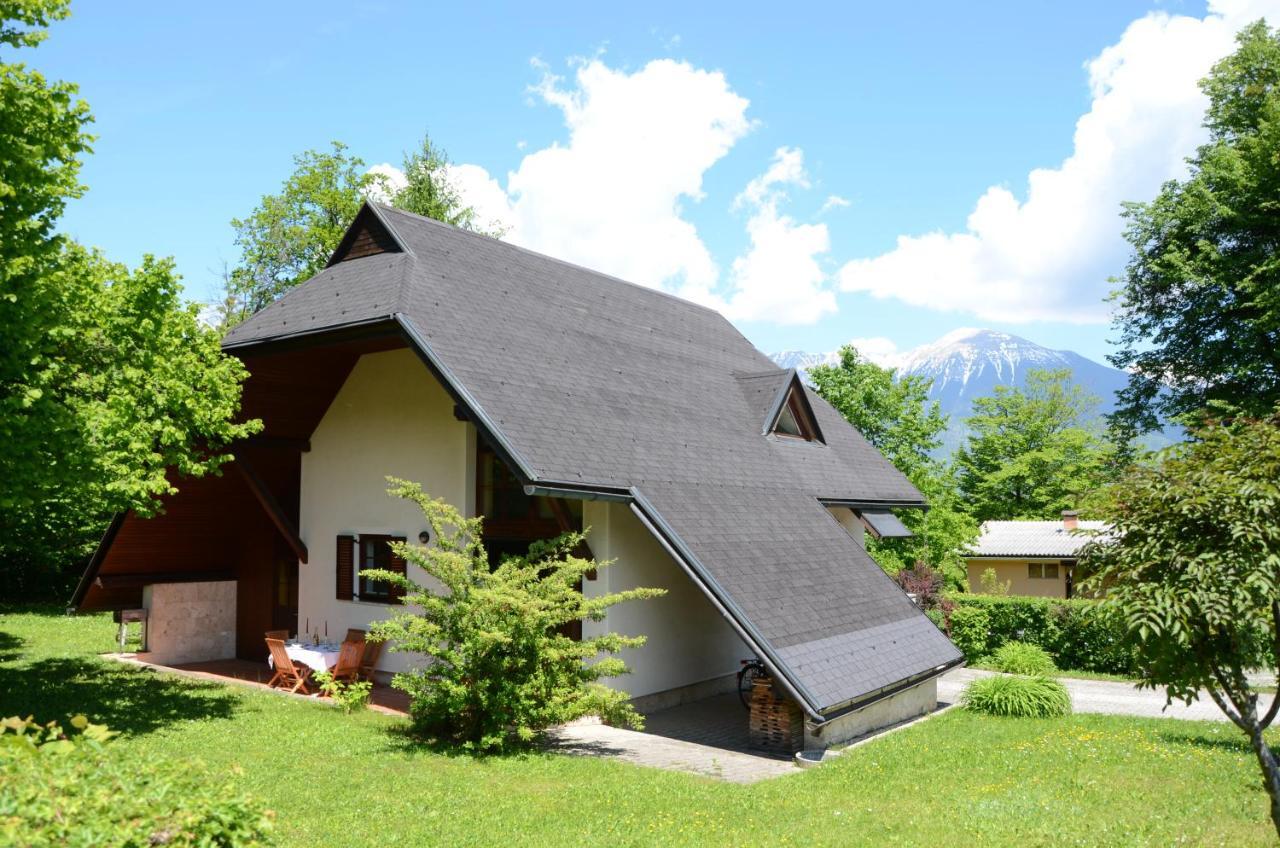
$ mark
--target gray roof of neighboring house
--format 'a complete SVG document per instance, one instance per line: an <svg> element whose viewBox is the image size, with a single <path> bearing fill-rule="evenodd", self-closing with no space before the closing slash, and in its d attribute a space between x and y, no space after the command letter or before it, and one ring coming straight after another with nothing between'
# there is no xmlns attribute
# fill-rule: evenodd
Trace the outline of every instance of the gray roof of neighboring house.
<svg viewBox="0 0 1280 848"><path fill-rule="evenodd" d="M1107 523L1102 521L1079 521L1077 530L1073 532L1066 529L1062 521L1009 520L1005 521L989 521L982 524L980 536L968 552L972 557L1022 557L1071 558L1076 556L1083 547L1108 529Z"/></svg>
<svg viewBox="0 0 1280 848"><path fill-rule="evenodd" d="M422 355L519 467L512 469L531 484L611 493L636 505L673 550L813 713L871 698L886 688L960 660L958 652L829 514L822 503L920 505L920 493L824 400L802 387L826 444L771 437L761 433L795 372L778 369L717 312L678 298L395 209L370 204L360 213L389 227L408 251L337 262L230 332L223 345L232 349L291 335L396 317Z"/></svg>

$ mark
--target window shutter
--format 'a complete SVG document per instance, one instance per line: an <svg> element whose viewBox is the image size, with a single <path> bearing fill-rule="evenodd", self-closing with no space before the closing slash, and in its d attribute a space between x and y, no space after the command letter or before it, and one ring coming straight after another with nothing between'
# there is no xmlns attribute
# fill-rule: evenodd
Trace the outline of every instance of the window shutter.
<svg viewBox="0 0 1280 848"><path fill-rule="evenodd" d="M402 576L407 576L407 569L405 560L392 550L389 557L389 570ZM391 587L391 603L403 603L403 599L405 594L404 590L398 586ZM389 537L387 541L392 544L396 542L403 543L407 540L403 537Z"/></svg>
<svg viewBox="0 0 1280 848"><path fill-rule="evenodd" d="M353 593L355 537L350 535L337 535L336 562L336 599L352 601Z"/></svg>

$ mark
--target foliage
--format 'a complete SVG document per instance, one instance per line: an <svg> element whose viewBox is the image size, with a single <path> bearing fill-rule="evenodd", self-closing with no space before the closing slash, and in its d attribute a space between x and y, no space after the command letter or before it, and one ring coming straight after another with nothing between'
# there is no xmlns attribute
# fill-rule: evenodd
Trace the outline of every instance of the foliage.
<svg viewBox="0 0 1280 848"><path fill-rule="evenodd" d="M1059 668L1136 677L1142 674L1136 654L1127 636L1127 626L1122 616L1096 601L1087 599L1056 599L1016 596L952 595L956 608L952 618L963 610L979 610L986 616L986 640L981 653L995 652L1006 643L1016 641L1037 645L1049 654Z"/></svg>
<svg viewBox="0 0 1280 848"><path fill-rule="evenodd" d="M867 540L869 553L892 574L922 562L943 573L952 588L963 588L966 568L960 552L977 537L977 525L962 508L951 471L932 455L941 445L947 422L936 402L928 402L929 380L913 375L900 376L892 369L883 368L862 357L852 345L843 347L838 365L813 367L808 376L819 393L924 494L929 510L902 510L898 516L914 535L904 539Z"/></svg>
<svg viewBox="0 0 1280 848"><path fill-rule="evenodd" d="M944 590L946 582L945 577L939 572L923 564L918 564L914 567L902 569L893 578L905 592L915 595L919 606L926 611L938 609L945 613L949 612L953 605L945 595Z"/></svg>
<svg viewBox="0 0 1280 848"><path fill-rule="evenodd" d="M1012 641L1006 643L996 650L993 656L994 665L1001 671L1012 674L1050 676L1058 671L1052 659L1044 649L1036 645L1017 641Z"/></svg>
<svg viewBox="0 0 1280 848"><path fill-rule="evenodd" d="M1165 183L1155 200L1125 205L1132 256L1114 294L1120 348L1110 361L1131 374L1112 422L1124 437L1156 428L1162 416L1188 416L1210 407L1256 416L1267 414L1280 400L1280 373L1275 352L1280 349L1280 112L1280 34L1260 20L1237 34L1238 50L1217 63L1200 86L1210 101L1204 122L1210 137L1188 161L1188 177Z"/></svg>
<svg viewBox="0 0 1280 848"><path fill-rule="evenodd" d="M1110 473L1113 451L1101 432L1083 425L1099 401L1079 387L1070 385L1070 369L1044 370L1028 371L1025 387L997 386L993 395L973 400L967 442L956 454L959 488L967 508L977 521L1058 517L1062 510L1076 508L1083 497L1103 484Z"/></svg>
<svg viewBox="0 0 1280 848"><path fill-rule="evenodd" d="M165 478L166 467L194 476L215 470L225 459L226 444L253 431L255 425L234 425L244 373L238 362L221 354L216 335L199 324L192 309L183 304L171 261L147 257L133 272L54 233L66 199L79 195L79 155L88 150L88 109L68 83L51 83L19 63L0 62L0 328L0 479L0 557L9 571L5 590L28 597L66 591L58 579L81 557L113 512L132 508L145 515L155 511L157 497L172 490ZM6 3L0 9L0 44L35 44L45 33L15 28L8 20L33 25L66 16L64 3Z"/></svg>
<svg viewBox="0 0 1280 848"><path fill-rule="evenodd" d="M629 670L614 653L644 644L644 637L610 633L574 640L561 630L574 621L602 621L608 608L622 602L661 596L665 590L641 588L589 597L579 589L585 574L608 565L574 555L584 536L574 532L532 545L526 556L506 558L492 571L481 537L482 518L465 518L445 500L429 498L417 484L391 478L389 493L417 504L429 524L434 545L395 544L395 552L443 585L440 595L390 571L361 572L405 589L405 609L372 626L372 638L391 641L390 650L420 654L431 660L428 666L396 675L392 684L410 694L413 724L418 734L475 751L498 751L531 742L543 729L588 715L638 727L642 722L622 691L607 688L598 681L623 675Z"/></svg>
<svg viewBox="0 0 1280 848"><path fill-rule="evenodd" d="M948 634L952 641L968 660L975 660L988 652L988 638L990 622L985 610L975 607L959 606L952 610L949 619L949 629Z"/></svg>
<svg viewBox="0 0 1280 848"><path fill-rule="evenodd" d="M400 209L480 232L474 209L466 205L448 173L449 159L443 150L425 135L418 149L403 159L404 184L395 185L386 173L368 168L365 160L349 153L346 144L333 140L328 151L307 150L293 158L294 169L277 194L263 196L258 206L246 217L231 220L240 254L239 263L225 274L223 300L219 307L221 324L226 328L237 324L322 270L366 198L383 199Z"/></svg>
<svg viewBox="0 0 1280 848"><path fill-rule="evenodd" d="M330 671L315 671L312 675L312 679L318 686L321 693L330 699L348 714L365 708L371 695L372 682L359 680L343 681L335 679Z"/></svg>
<svg viewBox="0 0 1280 848"><path fill-rule="evenodd" d="M994 716L1032 718L1053 718L1068 715L1071 711L1071 700L1066 688L1058 681L1047 677L1014 675L994 675L971 681L965 688L960 701L966 710Z"/></svg>
<svg viewBox="0 0 1280 848"><path fill-rule="evenodd" d="M145 768L125 762L111 750L112 731L77 714L66 731L56 723L42 725L13 716L0 722L0 843L38 848L42 846L226 846L259 846L271 844L272 817L225 782L209 780L207 774L186 764L148 763Z"/></svg>
<svg viewBox="0 0 1280 848"><path fill-rule="evenodd" d="M393 845L745 845L759 843L761 821L786 821L777 843L823 846L974 844L999 848L1033 845L1123 846L1192 844L1249 847L1275 845L1264 799L1237 731L1227 723L1078 714L1061 719L1011 721L956 709L846 751L843 756L797 778L738 785L668 770L637 768L610 758L544 751L483 760L419 746L403 733L407 720L371 710L346 716L311 699L285 698L257 687L228 686L151 672L97 656L113 647L114 628L109 613L67 617L54 608L0 608L0 715L68 715L80 712L121 732L111 751L144 767L148 762L199 760L208 776L243 769L237 785L278 814L273 831L281 844L365 848ZM349 796L355 786L360 803L316 802ZM584 786L596 805L589 816L583 810Z"/></svg>
<svg viewBox="0 0 1280 848"><path fill-rule="evenodd" d="M1280 666L1280 461L1280 411L1266 419L1205 425L1193 431L1191 441L1163 451L1153 465L1136 467L1110 491L1115 540L1087 545L1082 561L1096 571L1091 585L1106 588L1106 604L1121 613L1149 675L1145 685L1166 687L1169 699L1191 700L1204 688L1250 739L1272 798L1272 817L1280 833L1280 770L1262 734L1280 711L1280 696L1273 696L1265 712L1246 679L1249 669Z"/></svg>
<svg viewBox="0 0 1280 848"><path fill-rule="evenodd" d="M1008 580L1003 582L999 581L996 570L991 567L984 569L980 577L980 593L992 596L1007 596L1010 590L1012 581Z"/></svg>

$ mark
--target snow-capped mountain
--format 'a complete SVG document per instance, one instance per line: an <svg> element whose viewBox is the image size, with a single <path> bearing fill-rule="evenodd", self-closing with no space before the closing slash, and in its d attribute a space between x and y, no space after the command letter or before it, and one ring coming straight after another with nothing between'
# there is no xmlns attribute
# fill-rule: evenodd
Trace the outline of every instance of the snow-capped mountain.
<svg viewBox="0 0 1280 848"><path fill-rule="evenodd" d="M1023 386L1028 370L1069 368L1074 382L1100 398L1099 415L1114 410L1117 391L1127 384L1127 375L1121 371L1088 359L1074 352L1053 350L1012 334L986 329L957 329L930 344L889 357L880 357L879 364L896 368L901 375L916 375L932 379L930 397L939 401L942 411L952 420L942 449L948 453L963 441L965 434L964 420L970 413L970 403L975 398L992 394L997 385ZM788 350L771 357L779 366L806 369L818 364L828 364L838 361L838 353L814 354Z"/></svg>

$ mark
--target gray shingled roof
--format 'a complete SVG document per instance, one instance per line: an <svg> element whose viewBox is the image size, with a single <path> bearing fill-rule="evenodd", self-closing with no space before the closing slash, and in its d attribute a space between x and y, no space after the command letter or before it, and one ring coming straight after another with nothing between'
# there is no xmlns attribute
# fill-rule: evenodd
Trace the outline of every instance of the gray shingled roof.
<svg viewBox="0 0 1280 848"><path fill-rule="evenodd" d="M668 295L384 206L371 208L411 252L383 254L336 263L230 332L223 345L235 348L284 336L397 316L481 421L491 425L528 482L630 493L671 533L676 547L699 571L709 592L729 607L813 713L829 710L959 660L959 653L832 518L820 501L920 505L922 496L824 400L805 389L826 445L762 435L764 417L793 372L778 369L717 312Z"/></svg>
<svg viewBox="0 0 1280 848"><path fill-rule="evenodd" d="M1109 527L1104 521L1078 521L1078 530L1074 532L1066 529L1062 521L1011 520L1007 521L989 521L982 524L979 538L970 549L969 555L976 557L1075 557L1084 546Z"/></svg>

